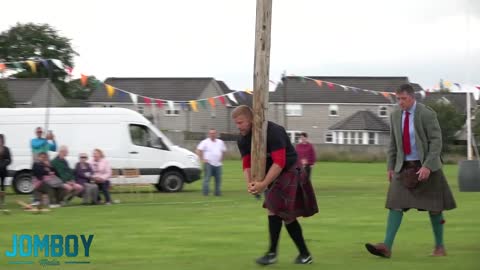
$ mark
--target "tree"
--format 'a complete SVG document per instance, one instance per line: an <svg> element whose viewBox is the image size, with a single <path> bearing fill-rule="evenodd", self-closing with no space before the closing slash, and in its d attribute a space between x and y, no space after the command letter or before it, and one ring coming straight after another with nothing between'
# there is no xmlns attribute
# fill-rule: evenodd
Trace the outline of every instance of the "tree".
<svg viewBox="0 0 480 270"><path fill-rule="evenodd" d="M443 102L439 100L433 102L429 102L427 105L433 109L437 114L438 120L440 124L442 134L443 152L448 151L448 146L452 144L455 140L455 135L463 126L465 122L466 118L464 115L458 113L453 105L447 102Z"/></svg>
<svg viewBox="0 0 480 270"><path fill-rule="evenodd" d="M16 23L18 24L5 31L0 34L0 61L12 62L42 59L57 59L68 66L73 66L73 57L79 54L73 50L70 39L62 36L53 28L47 24L43 24L25 23L27 24ZM30 68L26 63L21 64L23 70L14 75L18 78L29 78L33 77L50 78L59 90L64 94L68 94L68 86L64 81L67 74L64 70L56 67L52 62L48 62L48 65L51 69L52 74L49 74L49 70L42 64L37 64L37 72L33 73ZM15 67L12 63L10 67Z"/></svg>
<svg viewBox="0 0 480 270"><path fill-rule="evenodd" d="M11 98L6 85L5 80L0 80L0 107L5 108L10 108L14 107L14 102L12 98Z"/></svg>

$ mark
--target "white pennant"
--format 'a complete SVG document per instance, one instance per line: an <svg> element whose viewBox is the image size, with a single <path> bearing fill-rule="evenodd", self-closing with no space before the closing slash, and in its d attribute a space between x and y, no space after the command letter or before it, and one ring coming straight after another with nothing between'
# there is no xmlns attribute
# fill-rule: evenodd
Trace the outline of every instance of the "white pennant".
<svg viewBox="0 0 480 270"><path fill-rule="evenodd" d="M172 101L167 101L168 105L170 110L173 111L175 109L174 106L174 102Z"/></svg>
<svg viewBox="0 0 480 270"><path fill-rule="evenodd" d="M343 91L348 91L348 87L344 85L341 85L341 87L345 90Z"/></svg>
<svg viewBox="0 0 480 270"><path fill-rule="evenodd" d="M56 59L51 59L52 62L60 69L64 69L64 65L63 64L60 60Z"/></svg>
<svg viewBox="0 0 480 270"><path fill-rule="evenodd" d="M133 103L136 105L137 105L138 101L138 96L136 94L130 93L129 92L130 98L131 98Z"/></svg>
<svg viewBox="0 0 480 270"><path fill-rule="evenodd" d="M424 91L420 91L420 94L423 100L426 96L426 92Z"/></svg>
<svg viewBox="0 0 480 270"><path fill-rule="evenodd" d="M238 103L238 102L235 97L234 94L235 93L231 93L227 94L228 98L235 103L239 104Z"/></svg>

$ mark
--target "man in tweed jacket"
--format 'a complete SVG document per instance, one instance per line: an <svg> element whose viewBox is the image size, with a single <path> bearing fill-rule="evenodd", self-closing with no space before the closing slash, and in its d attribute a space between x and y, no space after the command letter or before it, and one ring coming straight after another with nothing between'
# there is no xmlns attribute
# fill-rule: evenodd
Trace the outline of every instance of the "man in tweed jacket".
<svg viewBox="0 0 480 270"><path fill-rule="evenodd" d="M430 218L435 239L435 244L432 256L446 256L443 240L443 229L445 223L442 211L456 208L456 204L441 167L442 163L440 155L442 150L442 140L440 126L435 112L427 106L416 102L414 90L410 84L405 84L400 86L396 93L399 109L391 113L390 120L390 132L391 140L388 152L388 177L390 184L387 196L386 206L389 210L386 235L383 243L375 244L366 243L366 248L373 255L390 258L394 239L402 220L403 213L412 208L422 211L429 211Z"/></svg>

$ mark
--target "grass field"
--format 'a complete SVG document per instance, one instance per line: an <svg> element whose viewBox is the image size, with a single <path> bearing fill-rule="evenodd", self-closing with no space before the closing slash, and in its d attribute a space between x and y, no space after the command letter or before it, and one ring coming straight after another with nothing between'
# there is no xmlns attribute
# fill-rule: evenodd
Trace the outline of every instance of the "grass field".
<svg viewBox="0 0 480 270"><path fill-rule="evenodd" d="M38 258L26 258L35 261L35 265L10 265L4 251L10 250L12 234L95 234L89 258L79 257L75 260L92 262L85 265L64 265L65 257L58 259L63 265L48 267L52 269L97 269L101 270L160 269L253 269L262 268L254 264L254 258L264 253L268 245L265 211L261 207L261 202L246 193L239 161L228 161L224 167L223 197L205 197L201 195L201 182L187 185L183 193L173 194L145 192L131 193L114 193L114 199L120 199L122 203L109 206L76 206L81 202L77 198L71 206L57 209L47 214L35 215L22 211L12 202L19 198L27 200L26 196L10 195L7 199L12 215L0 215L0 269L39 269ZM387 212L384 208L385 194L388 185L385 179L385 164L320 163L315 167L313 179L321 212L310 218L300 220L307 243L314 257L314 264L297 266L292 264L297 252L284 227L281 234L279 263L268 267L275 269L374 269L390 270L405 269L440 270L444 269L471 270L480 269L480 193L459 193L457 185L457 166L449 165L444 168L457 201L458 209L446 213L445 241L449 256L442 258L429 257L434 242L428 214L414 211L408 212L404 218L395 243L392 260L380 259L367 254L363 246L368 241L378 242L383 240Z"/></svg>

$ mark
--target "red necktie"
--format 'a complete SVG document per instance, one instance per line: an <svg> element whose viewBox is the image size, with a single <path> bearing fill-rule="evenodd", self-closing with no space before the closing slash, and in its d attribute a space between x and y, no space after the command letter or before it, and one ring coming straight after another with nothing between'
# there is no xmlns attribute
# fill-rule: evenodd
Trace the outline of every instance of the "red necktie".
<svg viewBox="0 0 480 270"><path fill-rule="evenodd" d="M405 155L409 155L411 152L410 136L409 123L410 122L409 117L410 113L407 111L405 111L405 115L403 131L403 151Z"/></svg>

